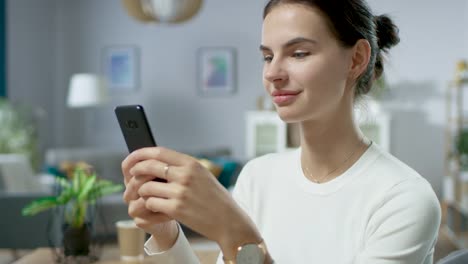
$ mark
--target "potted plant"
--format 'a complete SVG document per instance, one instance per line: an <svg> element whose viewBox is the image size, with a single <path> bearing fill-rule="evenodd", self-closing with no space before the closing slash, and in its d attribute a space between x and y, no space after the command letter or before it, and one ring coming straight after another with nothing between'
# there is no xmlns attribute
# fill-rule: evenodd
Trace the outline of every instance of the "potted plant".
<svg viewBox="0 0 468 264"><path fill-rule="evenodd" d="M458 204L464 208L468 208L468 197L466 194L466 184L468 180L468 129L464 128L458 134L455 138L453 150L449 156L450 162L450 170L456 174L455 179L454 177L456 187L455 192L455 200L461 204Z"/></svg>
<svg viewBox="0 0 468 264"><path fill-rule="evenodd" d="M51 196L43 197L33 201L22 209L22 216L32 216L47 210L60 207L64 207L63 242L65 256L79 256L88 255L91 237L90 228L91 223L87 221L87 213L89 206L95 204L98 199L109 194L123 190L123 185L119 184L115 184L110 181L98 178L95 172L87 168L79 167L75 167L69 179L57 176L56 178L60 188L59 194L55 196Z"/></svg>
<svg viewBox="0 0 468 264"><path fill-rule="evenodd" d="M468 171L468 131L467 129L463 129L459 134L456 139L456 151L459 158L459 163L461 172L462 171Z"/></svg>
<svg viewBox="0 0 468 264"><path fill-rule="evenodd" d="M33 168L37 170L38 168L37 137L38 137L35 119L33 109L24 105L10 102L10 101L4 98L0 98L0 122L1 126L0 135L0 153L5 154L23 154L29 159Z"/></svg>

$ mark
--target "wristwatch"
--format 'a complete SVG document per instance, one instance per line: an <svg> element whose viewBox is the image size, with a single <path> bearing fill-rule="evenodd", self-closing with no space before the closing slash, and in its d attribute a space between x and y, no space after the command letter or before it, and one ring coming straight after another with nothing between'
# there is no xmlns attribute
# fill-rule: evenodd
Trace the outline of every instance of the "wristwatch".
<svg viewBox="0 0 468 264"><path fill-rule="evenodd" d="M238 247L236 256L236 260L227 260L223 257L225 264L264 264L265 260L267 256L267 250L266 245L263 240L257 244L253 243L249 243Z"/></svg>

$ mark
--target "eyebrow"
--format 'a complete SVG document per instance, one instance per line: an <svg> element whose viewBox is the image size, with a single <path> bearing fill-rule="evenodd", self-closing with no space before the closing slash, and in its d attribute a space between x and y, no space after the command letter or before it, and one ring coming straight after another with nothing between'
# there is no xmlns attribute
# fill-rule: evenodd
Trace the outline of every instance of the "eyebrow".
<svg viewBox="0 0 468 264"><path fill-rule="evenodd" d="M310 39L302 37L298 37L293 39L292 39L282 45L284 47L282 48L287 48L293 45L306 42L307 43L317 44L317 41ZM268 47L263 45L260 45L259 49L261 50L259 51L271 51L271 48Z"/></svg>

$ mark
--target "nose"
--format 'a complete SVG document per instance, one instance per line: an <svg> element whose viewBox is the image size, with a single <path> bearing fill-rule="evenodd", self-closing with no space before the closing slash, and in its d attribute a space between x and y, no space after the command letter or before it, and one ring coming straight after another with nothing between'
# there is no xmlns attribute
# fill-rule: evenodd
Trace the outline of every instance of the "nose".
<svg viewBox="0 0 468 264"><path fill-rule="evenodd" d="M288 79L288 75L287 72L283 66L281 61L273 59L270 63L265 63L264 68L264 79L269 82L273 83L277 83L286 81Z"/></svg>

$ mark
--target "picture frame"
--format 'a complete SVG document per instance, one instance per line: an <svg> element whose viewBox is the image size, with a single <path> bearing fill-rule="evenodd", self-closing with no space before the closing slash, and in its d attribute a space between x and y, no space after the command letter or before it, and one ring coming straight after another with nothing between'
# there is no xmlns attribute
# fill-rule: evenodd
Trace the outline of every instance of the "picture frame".
<svg viewBox="0 0 468 264"><path fill-rule="evenodd" d="M226 96L235 93L236 89L236 52L234 48L228 47L205 47L203 48L199 48L197 52L197 66L198 70L197 73L198 91L201 96Z"/></svg>
<svg viewBox="0 0 468 264"><path fill-rule="evenodd" d="M139 49L135 46L109 46L102 49L102 71L108 85L110 92L129 92L137 90L139 83Z"/></svg>

